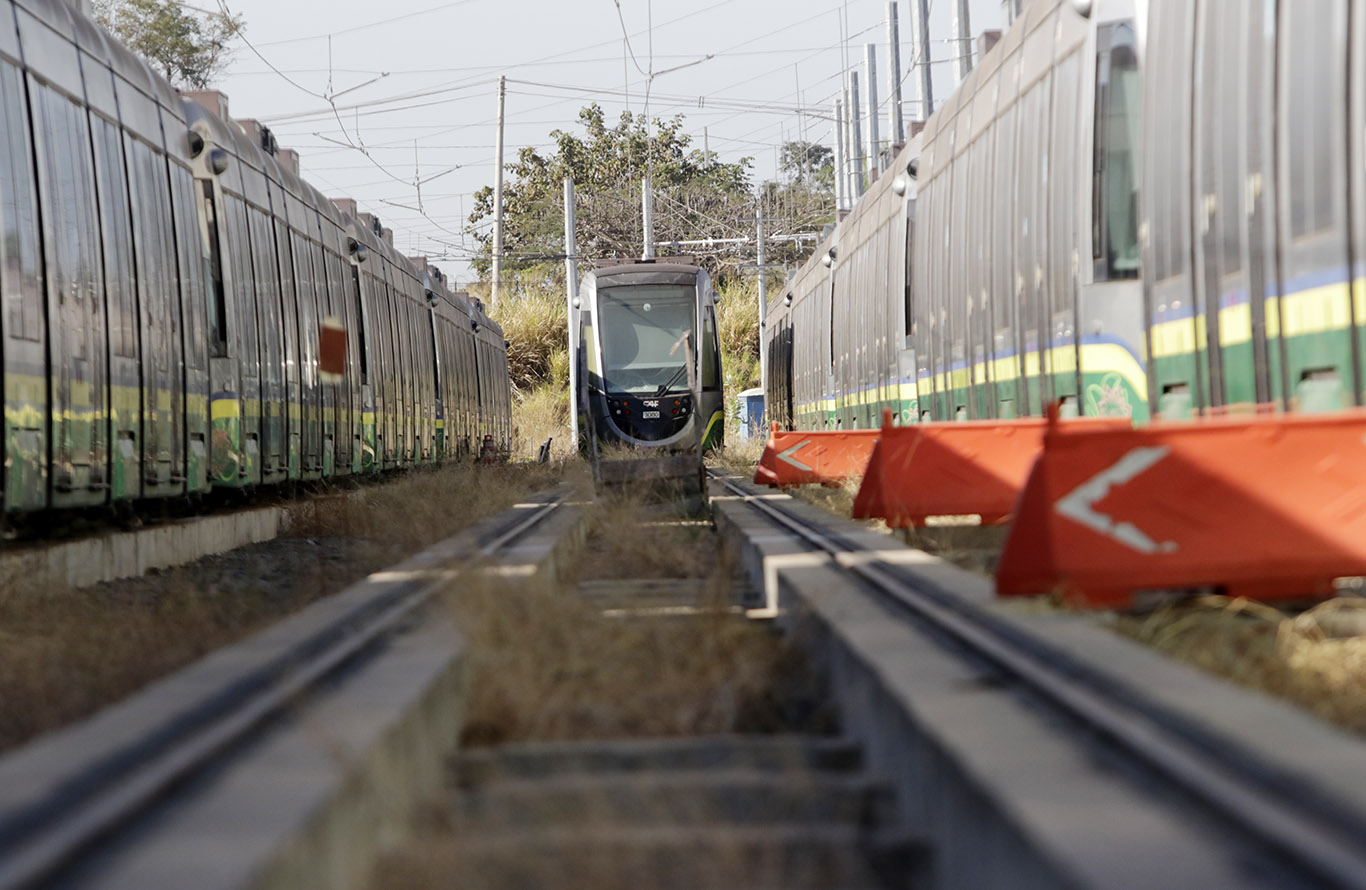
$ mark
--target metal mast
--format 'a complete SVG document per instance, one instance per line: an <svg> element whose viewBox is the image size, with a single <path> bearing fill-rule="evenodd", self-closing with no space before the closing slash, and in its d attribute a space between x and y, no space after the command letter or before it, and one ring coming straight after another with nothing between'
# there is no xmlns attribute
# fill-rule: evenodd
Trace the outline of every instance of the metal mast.
<svg viewBox="0 0 1366 890"><path fill-rule="evenodd" d="M847 208L847 201L846 142L843 111L843 100L836 98L833 105L835 154L835 182L837 214Z"/></svg>
<svg viewBox="0 0 1366 890"><path fill-rule="evenodd" d="M864 189L864 172L866 160L859 110L860 102L857 71L851 69L848 73L849 89L849 101L846 110L848 116L851 162L849 166L851 174L852 198L856 199L862 196Z"/></svg>
<svg viewBox="0 0 1366 890"><path fill-rule="evenodd" d="M954 67L956 84L961 84L971 72L973 65L973 52L969 11L969 0L956 0L953 19L955 63Z"/></svg>
<svg viewBox="0 0 1366 890"><path fill-rule="evenodd" d="M895 145L904 143L905 139L902 111L900 44L897 4L892 0L887 5L887 33L889 60L888 67L889 123L889 137Z"/></svg>
<svg viewBox="0 0 1366 890"><path fill-rule="evenodd" d="M879 122L876 68L876 51L875 44L870 43L865 45L866 99L866 117L868 141L868 152L864 165L865 170L877 169L881 168Z"/></svg>
<svg viewBox="0 0 1366 890"><path fill-rule="evenodd" d="M504 158L504 131L506 80L505 76L500 76L498 81L497 122L495 153L495 172L494 195L495 208L494 237L492 263L492 280L490 294L490 305L496 305L500 297L500 290L503 252L504 248L504 204L503 200Z"/></svg>
<svg viewBox="0 0 1366 890"><path fill-rule="evenodd" d="M918 70L918 93L919 103L917 120L924 121L934 112L934 103L931 73L931 57L929 35L929 0L912 0L913 5L912 26L912 67Z"/></svg>

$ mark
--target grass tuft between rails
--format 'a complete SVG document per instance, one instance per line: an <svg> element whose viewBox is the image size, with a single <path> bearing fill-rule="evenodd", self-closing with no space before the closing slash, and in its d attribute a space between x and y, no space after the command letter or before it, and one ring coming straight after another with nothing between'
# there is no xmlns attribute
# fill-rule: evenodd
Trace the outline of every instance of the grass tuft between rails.
<svg viewBox="0 0 1366 890"><path fill-rule="evenodd" d="M37 735L80 719L215 649L235 641L310 603L509 506L528 494L552 486L565 471L558 465L489 467L462 465L409 474L391 481L287 503L293 525L285 538L206 558L190 565L81 590L36 589L17 578L6 578L0 590L0 750L11 748Z"/></svg>
<svg viewBox="0 0 1366 890"><path fill-rule="evenodd" d="M482 745L516 741L783 731L796 725L809 730L829 727L829 715L822 711L816 684L795 646L765 627L738 617L728 609L737 572L730 556L717 554L718 542L709 523L668 516L661 507L627 495L605 496L590 508L588 542L580 557L567 566L561 590L521 589L503 582L464 583L448 599L471 649L472 689L463 745ZM621 617L605 613L601 603L574 594L577 582L643 578L697 579L705 590L695 615L665 618Z"/></svg>

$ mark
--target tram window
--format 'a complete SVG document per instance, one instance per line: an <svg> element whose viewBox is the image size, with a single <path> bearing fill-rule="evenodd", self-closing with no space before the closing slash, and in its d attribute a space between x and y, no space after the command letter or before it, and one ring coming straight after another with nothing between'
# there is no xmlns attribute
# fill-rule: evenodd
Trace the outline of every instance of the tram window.
<svg viewBox="0 0 1366 890"><path fill-rule="evenodd" d="M352 287L355 305L357 328L357 341L359 350L360 380L361 384L369 384L369 368L363 307L361 293L359 267L351 265Z"/></svg>
<svg viewBox="0 0 1366 890"><path fill-rule="evenodd" d="M3 261L3 290L7 312L5 333L8 337L39 342L43 334L43 310L39 288L38 246L35 184L29 140L30 135L20 74L12 65L0 62L0 235L0 251Z"/></svg>
<svg viewBox="0 0 1366 890"><path fill-rule="evenodd" d="M699 346L695 325L697 292L695 287L674 285L608 287L598 292L599 334L603 363L602 373L604 389L613 392L636 393L660 393L688 385L688 365Z"/></svg>
<svg viewBox="0 0 1366 890"><path fill-rule="evenodd" d="M134 358L137 354L137 311L133 286L134 282L129 198L120 137L116 126L101 118L93 118L97 176L104 254L109 340L113 355Z"/></svg>
<svg viewBox="0 0 1366 890"><path fill-rule="evenodd" d="M1097 36L1092 211L1092 232L1095 281L1139 277L1138 216L1138 182L1142 85L1133 27L1128 21L1101 26Z"/></svg>
<svg viewBox="0 0 1366 890"><path fill-rule="evenodd" d="M203 275L209 263L196 234L198 226L193 209L193 180L189 170L177 165L172 167L170 183L173 197L173 217L184 304L187 311L186 325L188 331L197 332L205 329L205 281ZM197 335L186 339L187 346L186 361L191 369L199 370L205 368L207 357L203 342Z"/></svg>
<svg viewBox="0 0 1366 890"><path fill-rule="evenodd" d="M209 315L209 345L217 359L228 354L228 305L223 286L223 252L219 247L219 211L213 201L213 184L205 179L200 185L204 191L204 207L205 227L202 231L205 249L209 255L209 276L213 284L210 297L213 301L213 311Z"/></svg>
<svg viewBox="0 0 1366 890"><path fill-rule="evenodd" d="M911 211L906 222L905 241L904 325L904 334L908 339L915 334L915 294L913 252L915 223L914 210Z"/></svg>
<svg viewBox="0 0 1366 890"><path fill-rule="evenodd" d="M702 388L710 390L719 389L721 385L719 377L719 357L717 349L716 326L714 310L709 307L704 311L703 324L703 335L698 346L702 353Z"/></svg>

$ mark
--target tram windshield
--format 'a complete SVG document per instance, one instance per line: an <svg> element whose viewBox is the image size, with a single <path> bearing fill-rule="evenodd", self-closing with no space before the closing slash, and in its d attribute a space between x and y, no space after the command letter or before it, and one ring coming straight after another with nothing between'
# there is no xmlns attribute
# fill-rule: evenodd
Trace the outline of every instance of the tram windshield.
<svg viewBox="0 0 1366 890"><path fill-rule="evenodd" d="M616 286L598 292L599 323L603 360L603 387L606 392L660 394L688 389L687 360L697 352L694 334L696 294L695 287L675 285L649 285L645 286Z"/></svg>

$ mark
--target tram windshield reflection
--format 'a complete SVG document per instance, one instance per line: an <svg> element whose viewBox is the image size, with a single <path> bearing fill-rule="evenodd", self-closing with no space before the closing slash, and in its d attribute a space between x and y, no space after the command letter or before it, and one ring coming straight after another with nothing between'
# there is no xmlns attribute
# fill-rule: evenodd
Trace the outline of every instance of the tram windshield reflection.
<svg viewBox="0 0 1366 890"><path fill-rule="evenodd" d="M683 339L692 333L696 312L696 292L694 287L670 285L645 286L616 286L598 291L599 321L604 371L604 388L607 392L660 394L688 389L686 363L695 348Z"/></svg>

